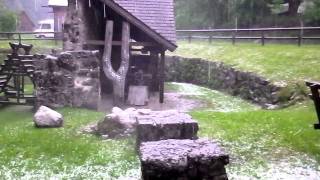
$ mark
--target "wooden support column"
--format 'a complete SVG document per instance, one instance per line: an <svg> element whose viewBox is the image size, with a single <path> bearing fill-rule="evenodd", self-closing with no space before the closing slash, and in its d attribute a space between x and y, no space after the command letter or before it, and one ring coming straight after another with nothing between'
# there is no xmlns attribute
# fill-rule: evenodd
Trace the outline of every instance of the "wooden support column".
<svg viewBox="0 0 320 180"><path fill-rule="evenodd" d="M113 30L113 21L107 21L106 25L105 40L105 44L103 58L103 68L104 72L107 77L107 78L111 80L113 84L113 88L114 102L116 104L124 103L125 99L125 85L126 77L129 67L129 62L130 54L129 50L130 44L129 46L130 36L130 26L128 22L123 22L122 26L122 30L121 53L121 63L120 67L118 71L115 71L112 66L111 59L112 48Z"/></svg>
<svg viewBox="0 0 320 180"><path fill-rule="evenodd" d="M165 65L165 51L162 51L160 57L160 67L159 76L160 74L159 81L159 101L160 103L164 103L164 83L165 79L164 81L165 75L164 71Z"/></svg>
<svg viewBox="0 0 320 180"><path fill-rule="evenodd" d="M159 69L158 65L159 63L159 54L153 51L150 52L151 60L150 65L152 76L151 88L149 89L154 92L158 92L159 90L159 73L158 75Z"/></svg>
<svg viewBox="0 0 320 180"><path fill-rule="evenodd" d="M110 66L111 64L111 57L112 47L113 31L114 22L112 21L107 21L106 24L105 38L104 47L104 54L103 58L104 62L104 65ZM105 74L108 76L107 74L109 74L109 71L105 71L108 70L104 68ZM110 68L109 66L108 68Z"/></svg>

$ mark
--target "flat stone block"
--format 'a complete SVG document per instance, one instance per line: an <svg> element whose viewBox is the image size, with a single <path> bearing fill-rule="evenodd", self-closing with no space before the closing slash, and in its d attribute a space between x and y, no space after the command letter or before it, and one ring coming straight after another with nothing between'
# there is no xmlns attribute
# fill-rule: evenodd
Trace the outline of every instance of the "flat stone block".
<svg viewBox="0 0 320 180"><path fill-rule="evenodd" d="M143 180L178 180L228 180L225 167L229 162L229 156L225 154L217 144L211 141L205 139L191 140L176 140L171 139L167 140L147 142L143 142L140 147L140 156L142 175Z"/></svg>
<svg viewBox="0 0 320 180"><path fill-rule="evenodd" d="M148 104L149 96L148 86L129 86L128 101L128 102L130 105L139 106L144 106Z"/></svg>
<svg viewBox="0 0 320 180"><path fill-rule="evenodd" d="M193 120L191 116L187 114L174 111L151 111L150 113L138 116L137 119L138 124L137 127L137 142L156 141L160 140L173 139L197 139L198 125L197 121Z"/></svg>

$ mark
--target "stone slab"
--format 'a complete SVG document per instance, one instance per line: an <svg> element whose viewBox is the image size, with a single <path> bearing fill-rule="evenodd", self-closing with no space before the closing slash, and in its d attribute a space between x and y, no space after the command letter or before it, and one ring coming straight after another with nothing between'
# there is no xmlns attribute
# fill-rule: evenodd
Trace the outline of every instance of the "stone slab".
<svg viewBox="0 0 320 180"><path fill-rule="evenodd" d="M140 106L144 106L148 104L149 94L148 90L148 86L129 86L128 101L129 105Z"/></svg>
<svg viewBox="0 0 320 180"><path fill-rule="evenodd" d="M154 141L170 139L197 139L197 133L199 128L197 121L193 120L191 116L187 114L178 112L178 111L171 110L169 111L152 111L148 114L140 115L137 118L138 125L137 126L137 143L149 141Z"/></svg>
<svg viewBox="0 0 320 180"><path fill-rule="evenodd" d="M170 139L159 141L143 142L140 147L140 157L142 174L143 180L154 180L163 179L174 180L178 179L187 180L193 179L198 180L208 179L213 180L228 180L225 167L229 162L229 158L217 144L211 141L205 139L191 140L176 140Z"/></svg>

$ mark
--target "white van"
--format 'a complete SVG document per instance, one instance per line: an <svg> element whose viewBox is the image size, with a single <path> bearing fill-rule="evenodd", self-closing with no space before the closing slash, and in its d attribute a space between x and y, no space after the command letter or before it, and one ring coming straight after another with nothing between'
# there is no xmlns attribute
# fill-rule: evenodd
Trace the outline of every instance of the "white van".
<svg viewBox="0 0 320 180"><path fill-rule="evenodd" d="M37 32L37 34L35 34L35 37L38 38L54 38L54 20L52 19L47 19L49 20L45 20L39 21L38 25L38 29L37 29L33 32ZM44 33L41 33L42 32ZM53 33L50 33L51 32Z"/></svg>

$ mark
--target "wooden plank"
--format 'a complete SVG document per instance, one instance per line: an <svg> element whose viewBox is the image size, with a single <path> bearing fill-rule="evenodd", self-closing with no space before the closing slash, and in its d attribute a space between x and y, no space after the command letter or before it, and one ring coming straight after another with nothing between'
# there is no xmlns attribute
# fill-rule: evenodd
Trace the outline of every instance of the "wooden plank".
<svg viewBox="0 0 320 180"><path fill-rule="evenodd" d="M134 46L140 46L149 47L153 47L160 46L155 43L149 42L129 42L129 43L131 47ZM89 40L84 44L89 45L96 45L100 46L105 45L104 42L105 41L99 40ZM115 46L121 46L122 44L122 42L120 41L112 41L112 45Z"/></svg>
<svg viewBox="0 0 320 180"><path fill-rule="evenodd" d="M306 86L311 87L315 87L319 89L320 89L320 82L308 81L306 82Z"/></svg>

